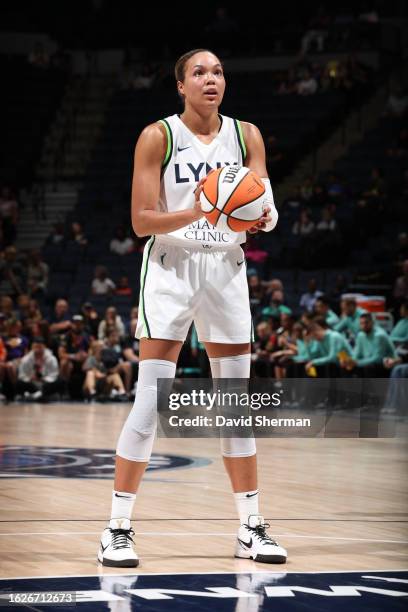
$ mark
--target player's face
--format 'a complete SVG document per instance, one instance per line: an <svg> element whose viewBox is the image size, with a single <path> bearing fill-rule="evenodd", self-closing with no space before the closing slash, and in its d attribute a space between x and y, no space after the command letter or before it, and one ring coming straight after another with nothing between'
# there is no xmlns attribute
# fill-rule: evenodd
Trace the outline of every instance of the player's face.
<svg viewBox="0 0 408 612"><path fill-rule="evenodd" d="M218 108L222 101L225 89L225 82L223 70L220 60L213 54L206 52L196 54L189 59L185 67L185 75L184 82L178 82L179 92L185 97L185 101L190 103L195 107L199 106L207 108Z"/></svg>

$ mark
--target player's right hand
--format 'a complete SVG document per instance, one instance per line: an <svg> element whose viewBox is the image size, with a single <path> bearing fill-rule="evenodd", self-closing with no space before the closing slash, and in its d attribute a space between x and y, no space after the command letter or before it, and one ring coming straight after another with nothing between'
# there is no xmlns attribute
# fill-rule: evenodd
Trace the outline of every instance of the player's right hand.
<svg viewBox="0 0 408 612"><path fill-rule="evenodd" d="M195 199L194 205L193 209L196 214L194 220L198 220L203 216L203 212L201 208L200 195L203 189L203 186L208 177L206 176L199 181L194 191Z"/></svg>

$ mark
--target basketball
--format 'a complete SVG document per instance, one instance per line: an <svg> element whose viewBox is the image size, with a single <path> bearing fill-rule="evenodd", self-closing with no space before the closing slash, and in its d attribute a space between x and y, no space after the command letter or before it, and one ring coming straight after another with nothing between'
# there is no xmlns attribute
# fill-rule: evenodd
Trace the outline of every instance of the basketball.
<svg viewBox="0 0 408 612"><path fill-rule="evenodd" d="M212 225L222 231L242 232L251 228L263 215L265 187L263 182L257 174L246 167L234 166L226 166L210 172L200 195L201 208L205 216Z"/></svg>

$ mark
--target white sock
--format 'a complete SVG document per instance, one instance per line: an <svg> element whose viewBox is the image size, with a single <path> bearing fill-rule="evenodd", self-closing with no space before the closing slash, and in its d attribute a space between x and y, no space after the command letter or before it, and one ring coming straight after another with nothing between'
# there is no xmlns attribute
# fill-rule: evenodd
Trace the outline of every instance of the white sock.
<svg viewBox="0 0 408 612"><path fill-rule="evenodd" d="M259 514L259 490L254 490L256 491L251 491L235 493L234 494L235 501L240 520L241 525L248 523L248 518L250 515Z"/></svg>
<svg viewBox="0 0 408 612"><path fill-rule="evenodd" d="M111 519L116 518L128 518L130 521L135 499L136 501L136 495L128 492L123 492L112 490L112 498Z"/></svg>

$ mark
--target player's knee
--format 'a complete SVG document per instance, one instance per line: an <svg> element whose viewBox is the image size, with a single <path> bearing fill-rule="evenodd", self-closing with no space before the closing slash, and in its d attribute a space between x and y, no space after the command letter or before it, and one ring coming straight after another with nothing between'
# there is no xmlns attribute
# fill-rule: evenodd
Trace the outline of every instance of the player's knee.
<svg viewBox="0 0 408 612"><path fill-rule="evenodd" d="M220 438L222 456L227 457L245 457L252 456L256 454L256 445L254 437L243 438L235 437L229 438Z"/></svg>
<svg viewBox="0 0 408 612"><path fill-rule="evenodd" d="M130 425L133 432L143 437L146 437L155 433L157 421L157 386L142 386L138 385L133 408L129 416Z"/></svg>

